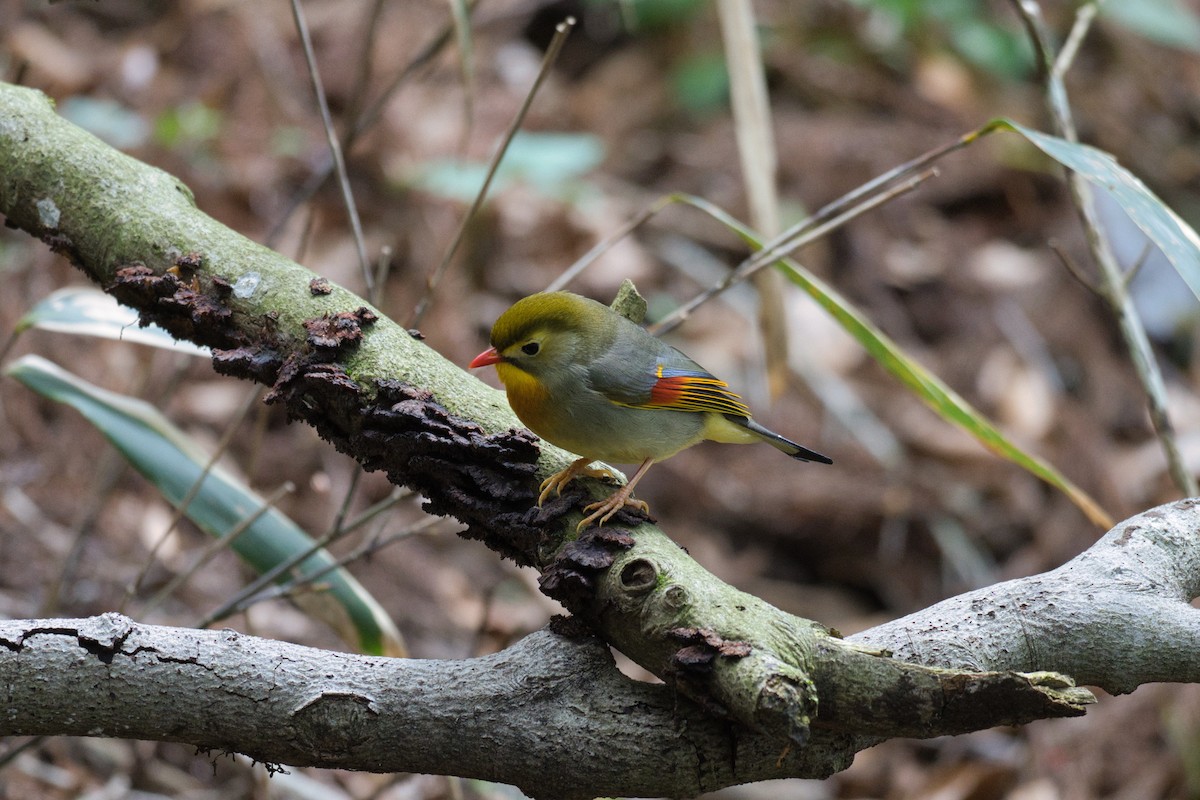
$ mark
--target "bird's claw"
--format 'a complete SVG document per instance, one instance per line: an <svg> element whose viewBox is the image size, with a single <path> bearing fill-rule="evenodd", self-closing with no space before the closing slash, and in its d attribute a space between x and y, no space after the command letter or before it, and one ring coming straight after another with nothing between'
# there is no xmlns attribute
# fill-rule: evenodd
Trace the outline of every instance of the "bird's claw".
<svg viewBox="0 0 1200 800"><path fill-rule="evenodd" d="M620 510L631 508L649 517L649 505L644 501L628 497L630 492L626 491L626 486L606 499L588 505L583 509L588 515L577 524L576 531L580 532L594 522L599 528Z"/></svg>
<svg viewBox="0 0 1200 800"><path fill-rule="evenodd" d="M575 460L566 468L552 475L542 482L539 488L539 496L536 504L540 508L552 492L557 496L561 495L562 489L570 482L579 476L612 481L616 481L616 476L613 471L606 468L593 468L589 466L592 460L585 458Z"/></svg>
<svg viewBox="0 0 1200 800"><path fill-rule="evenodd" d="M607 498L585 506L583 510L586 515L577 526L577 533L593 523L600 527L623 508L630 508L649 516L649 506L643 501L630 498L633 487L632 482L623 486ZM611 481L615 481L618 477L608 468L593 468L589 466L592 462L587 458L580 458L564 469L547 478L540 486L537 504L539 509L551 494L560 495L564 487L577 477L587 477Z"/></svg>

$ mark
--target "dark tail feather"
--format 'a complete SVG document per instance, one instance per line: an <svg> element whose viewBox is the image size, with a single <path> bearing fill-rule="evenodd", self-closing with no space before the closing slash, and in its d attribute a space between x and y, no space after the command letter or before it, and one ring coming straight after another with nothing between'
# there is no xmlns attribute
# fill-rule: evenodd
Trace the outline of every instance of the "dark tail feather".
<svg viewBox="0 0 1200 800"><path fill-rule="evenodd" d="M732 415L725 415L727 419L746 428L760 437L767 443L788 455L799 460L827 464L833 464L832 459L803 446L769 430L749 418Z"/></svg>

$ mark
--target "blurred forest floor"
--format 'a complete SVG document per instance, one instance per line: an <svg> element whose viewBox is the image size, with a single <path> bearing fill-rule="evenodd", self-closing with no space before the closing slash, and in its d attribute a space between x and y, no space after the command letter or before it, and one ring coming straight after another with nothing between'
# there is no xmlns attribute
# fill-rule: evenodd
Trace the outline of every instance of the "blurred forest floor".
<svg viewBox="0 0 1200 800"><path fill-rule="evenodd" d="M410 75L347 156L370 258L390 249L391 268L378 305L401 323L408 319L454 235L484 165L525 97L554 24L572 13L580 18L488 199L419 325L427 344L464 366L485 345L490 324L511 301L543 288L593 245L664 193L687 191L747 218L716 12L701 0L662 0L617 4L481 0L473 14L471 83L453 41ZM798 289L786 288L794 374L779 397L768 397L754 292L744 286L701 308L671 340L744 393L764 424L834 457L834 467L790 464L771 448L700 446L654 468L639 488L667 532L719 577L782 608L850 633L975 587L1052 568L1089 546L1100 534L1066 498L946 424L876 365ZM1118 519L1177 497L1111 313L1056 257L1051 242L1090 271L1082 231L1058 171L1013 134L997 134L939 162L939 176L797 255L1018 442L1060 468ZM334 180L289 216L288 209L329 152L288 4L206 0L51 4L0 0L0 76L50 93L63 114L189 184L202 211L339 283L363 292L354 239ZM942 3L937 13L899 4L756 2L762 29L786 222L794 221L884 171L1001 115L1048 130L1023 31L1009 3ZM138 607L207 545L206 536L184 523L157 554L138 597L123 597L170 520L169 506L76 414L3 379L0 388L0 613L6 617L83 616L120 608L150 623L192 625L251 577L230 553L222 554L159 609ZM823 782L793 781L729 789L712 797L1068 800L1200 797L1200 688L1150 685L1125 698L1105 697L1082 718L927 742L896 741L862 753L848 771ZM1200 56L1100 17L1066 78L1082 139L1109 151L1193 225L1200 221ZM439 778L294 770L267 783L260 767L171 745L57 738L29 747L0 770L2 798L135 797L514 797L513 789ZM461 657L493 651L541 626L560 608L537 592L534 576L455 536L448 520L353 565L353 571L391 613L418 658ZM354 119L449 24L449 4L441 0L376 4L304 3L335 121ZM36 352L107 388L148 398L211 448L252 388L214 375L205 361L126 344L34 331L22 335L7 357ZM607 302L623 278L633 278L659 317L737 264L745 253L731 233L693 210L672 207L620 243L569 287ZM289 480L298 487L279 506L315 536L334 521L357 466L259 403L224 462L265 495ZM1155 330L1185 459L1200 466L1200 407L1192 334L1195 298L1147 268L1135 280ZM40 243L7 231L0 239L0 331L55 289L86 281ZM280 600L219 624L331 649L345 647L330 631ZM381 475L365 475L349 505L361 510L391 491ZM424 516L414 499L362 537L401 529ZM1065 37L1074 8L1048 3L1050 28Z"/></svg>

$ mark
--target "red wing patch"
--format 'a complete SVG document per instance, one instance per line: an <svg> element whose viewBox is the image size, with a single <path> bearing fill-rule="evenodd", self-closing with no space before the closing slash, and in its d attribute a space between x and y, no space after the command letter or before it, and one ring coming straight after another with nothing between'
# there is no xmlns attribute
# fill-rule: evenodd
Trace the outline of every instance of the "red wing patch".
<svg viewBox="0 0 1200 800"><path fill-rule="evenodd" d="M749 417L751 412L738 395L729 389L726 383L706 373L672 373L659 364L656 371L657 380L651 388L649 400L636 406L643 408L661 409L728 414Z"/></svg>

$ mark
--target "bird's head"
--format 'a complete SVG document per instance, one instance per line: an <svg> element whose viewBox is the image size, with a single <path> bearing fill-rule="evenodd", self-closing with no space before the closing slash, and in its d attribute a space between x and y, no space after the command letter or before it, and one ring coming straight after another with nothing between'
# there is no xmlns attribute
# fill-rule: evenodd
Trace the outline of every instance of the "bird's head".
<svg viewBox="0 0 1200 800"><path fill-rule="evenodd" d="M517 369L545 383L567 375L602 350L613 335L614 324L609 316L616 313L598 302L567 292L533 294L517 302L499 317L493 327L490 339L492 347L477 356L468 367L473 368L496 364L504 382L507 368Z"/></svg>

